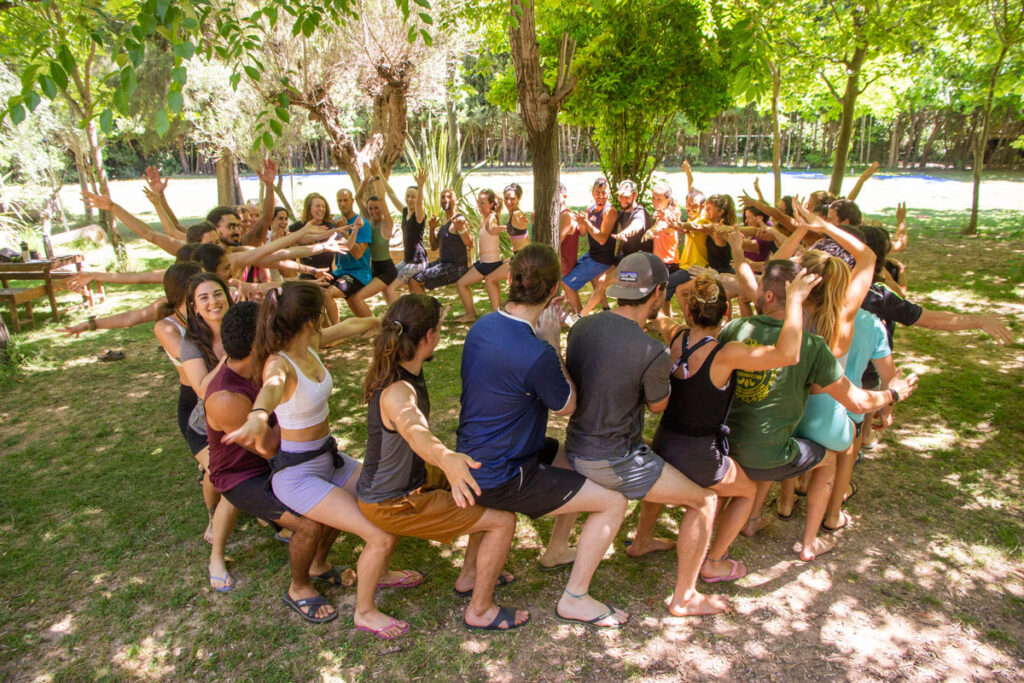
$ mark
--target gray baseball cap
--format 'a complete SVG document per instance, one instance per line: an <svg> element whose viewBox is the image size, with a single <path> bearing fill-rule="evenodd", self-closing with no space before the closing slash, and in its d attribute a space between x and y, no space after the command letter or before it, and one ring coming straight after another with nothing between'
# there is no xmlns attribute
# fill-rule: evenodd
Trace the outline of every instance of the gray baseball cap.
<svg viewBox="0 0 1024 683"><path fill-rule="evenodd" d="M617 188L617 193L621 195L629 195L636 194L637 190L635 182L629 179L626 179L619 182Z"/></svg>
<svg viewBox="0 0 1024 683"><path fill-rule="evenodd" d="M615 283L608 288L607 296L614 298L629 300L641 299L646 296L658 286L667 283L669 275L666 265L654 254L646 252L637 252L627 256L620 262L615 274Z"/></svg>

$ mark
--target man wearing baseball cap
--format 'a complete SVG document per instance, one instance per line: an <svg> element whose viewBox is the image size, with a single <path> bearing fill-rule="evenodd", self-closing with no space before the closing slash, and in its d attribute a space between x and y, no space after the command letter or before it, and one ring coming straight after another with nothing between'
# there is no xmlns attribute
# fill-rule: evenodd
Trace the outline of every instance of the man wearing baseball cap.
<svg viewBox="0 0 1024 683"><path fill-rule="evenodd" d="M644 406L654 413L663 413L669 401L671 364L668 347L644 333L646 322L655 318L664 300L668 274L665 264L651 253L639 252L623 257L607 295L618 300L617 308L580 319L569 331L565 366L577 388L577 407L570 419L566 433L565 450L574 469L604 487L618 491L629 499L685 507L677 545L678 570L674 596L667 602L670 612L677 616L714 614L729 608L723 596L699 594L696 589L697 574L708 546L716 504L716 493L695 484L650 449L643 441Z"/></svg>
<svg viewBox="0 0 1024 683"><path fill-rule="evenodd" d="M645 208L637 200L637 188L634 181L627 179L619 182L617 188L619 207L613 237L620 242L619 256L623 257L642 251L649 253L653 251L653 242L649 240L643 240L643 236L653 222L649 218Z"/></svg>

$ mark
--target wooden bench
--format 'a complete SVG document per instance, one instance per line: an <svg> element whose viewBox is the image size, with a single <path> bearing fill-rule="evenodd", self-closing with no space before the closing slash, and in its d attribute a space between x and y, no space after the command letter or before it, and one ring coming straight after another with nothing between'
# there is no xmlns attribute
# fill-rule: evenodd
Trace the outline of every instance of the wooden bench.
<svg viewBox="0 0 1024 683"><path fill-rule="evenodd" d="M0 303L6 303L10 311L11 324L15 332L20 332L22 323L34 324L33 316L32 303L34 299L49 296L46 284L33 287L23 288L0 288ZM19 304L25 304L28 316L26 319L21 319L18 308Z"/></svg>

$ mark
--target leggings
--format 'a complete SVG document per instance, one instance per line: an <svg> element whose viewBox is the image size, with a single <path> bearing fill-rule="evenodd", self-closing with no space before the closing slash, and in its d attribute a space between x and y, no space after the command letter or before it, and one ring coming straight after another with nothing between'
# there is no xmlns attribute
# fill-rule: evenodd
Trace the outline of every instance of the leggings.
<svg viewBox="0 0 1024 683"><path fill-rule="evenodd" d="M177 409L177 419L179 428L183 437L188 438L189 422L190 416L198 401L197 395L190 385L182 384L179 387L179 393Z"/></svg>

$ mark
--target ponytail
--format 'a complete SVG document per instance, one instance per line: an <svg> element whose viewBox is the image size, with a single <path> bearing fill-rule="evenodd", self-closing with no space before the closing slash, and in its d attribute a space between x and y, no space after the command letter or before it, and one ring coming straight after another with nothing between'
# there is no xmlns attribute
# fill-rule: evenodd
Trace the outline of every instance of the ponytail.
<svg viewBox="0 0 1024 683"><path fill-rule="evenodd" d="M441 307L437 298L423 294L406 294L391 304L382 319L380 331L375 338L371 363L364 382L363 401L368 403L376 392L382 390L400 378L399 363L414 359L419 343L431 329L435 329L440 321Z"/></svg>
<svg viewBox="0 0 1024 683"><path fill-rule="evenodd" d="M288 281L266 293L260 305L253 348L252 375L250 379L258 386L262 386L262 376L264 364L269 356L284 349L301 330L304 325L311 321L319 321L324 307L324 294L318 286L308 281Z"/></svg>
<svg viewBox="0 0 1024 683"><path fill-rule="evenodd" d="M729 309L730 305L724 287L718 279L706 274L701 274L694 281L694 285L689 294L687 302L687 310L693 323L705 327L717 327Z"/></svg>
<svg viewBox="0 0 1024 683"><path fill-rule="evenodd" d="M816 250L809 250L800 258L800 264L810 272L821 276L822 280L810 293L806 301L815 309L811 317L815 325L817 334L821 336L830 347L836 342L839 331L838 323L851 277L850 267L841 259Z"/></svg>
<svg viewBox="0 0 1024 683"><path fill-rule="evenodd" d="M534 243L519 250L513 257L510 264L510 278L508 302L529 305L544 303L550 298L553 289L561 279L560 261L552 248L546 244Z"/></svg>

